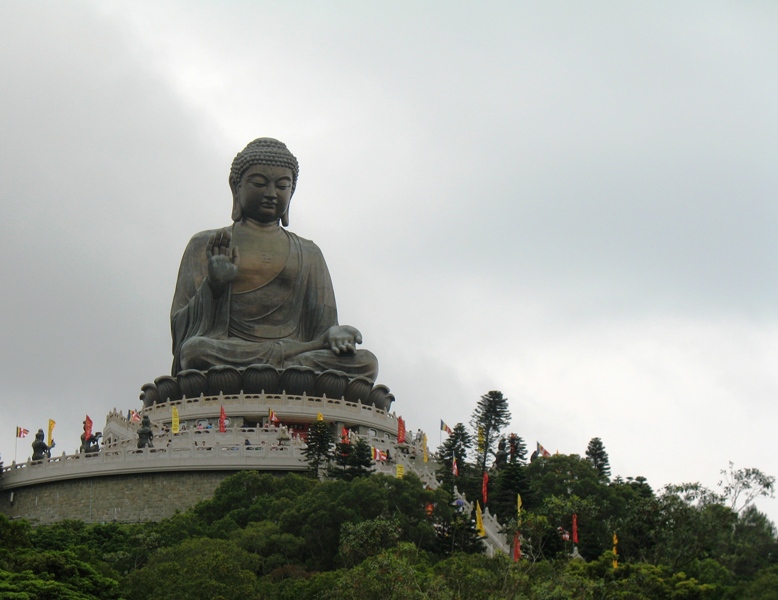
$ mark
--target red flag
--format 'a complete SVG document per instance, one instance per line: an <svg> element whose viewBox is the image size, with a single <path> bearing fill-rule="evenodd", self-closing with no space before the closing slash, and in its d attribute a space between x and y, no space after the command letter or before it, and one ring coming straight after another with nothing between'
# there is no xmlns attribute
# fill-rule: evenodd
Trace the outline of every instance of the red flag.
<svg viewBox="0 0 778 600"><path fill-rule="evenodd" d="M406 432L405 423L402 417L398 417L398 424L397 443L404 443L405 441Z"/></svg>
<svg viewBox="0 0 778 600"><path fill-rule="evenodd" d="M513 546L513 561L516 562L521 559L521 553L520 534L517 532L514 537Z"/></svg>
<svg viewBox="0 0 778 600"><path fill-rule="evenodd" d="M133 410L131 412L131 419L130 417L131 422L141 422L142 419L140 415L137 411Z"/></svg>
<svg viewBox="0 0 778 600"><path fill-rule="evenodd" d="M341 443L345 444L349 444L350 442L349 436L349 432L347 428L343 427L342 429L341 436Z"/></svg>
<svg viewBox="0 0 778 600"><path fill-rule="evenodd" d="M454 476L454 477L458 477L459 473L458 472L458 468L457 464L456 457L453 458L452 467L452 472Z"/></svg>
<svg viewBox="0 0 778 600"><path fill-rule="evenodd" d="M482 486L482 492L483 502L485 506L487 503L487 499L488 483L489 479L488 474L487 472L484 472Z"/></svg>
<svg viewBox="0 0 778 600"><path fill-rule="evenodd" d="M225 433L226 431L226 419L227 419L225 411L223 406L222 405L220 409L219 426L219 432L221 433Z"/></svg>
<svg viewBox="0 0 778 600"><path fill-rule="evenodd" d="M17 426L16 429L16 437L18 438L22 438L26 437L29 433L29 430Z"/></svg>
<svg viewBox="0 0 778 600"><path fill-rule="evenodd" d="M269 409L268 419L271 424L280 422L280 420L272 409Z"/></svg>
<svg viewBox="0 0 778 600"><path fill-rule="evenodd" d="M572 540L574 544L578 544L579 540L578 539L578 532L577 515L575 512L572 516L572 530L573 528L572 536Z"/></svg>
<svg viewBox="0 0 778 600"><path fill-rule="evenodd" d="M91 437L92 434L93 422L87 414L84 424L84 439L87 440Z"/></svg>

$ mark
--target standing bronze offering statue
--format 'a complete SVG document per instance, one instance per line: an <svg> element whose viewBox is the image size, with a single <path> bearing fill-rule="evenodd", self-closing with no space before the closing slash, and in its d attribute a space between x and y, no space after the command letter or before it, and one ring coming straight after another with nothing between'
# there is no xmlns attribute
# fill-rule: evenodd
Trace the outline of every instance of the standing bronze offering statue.
<svg viewBox="0 0 778 600"><path fill-rule="evenodd" d="M250 143L234 159L229 177L233 200L232 226L197 233L190 241L182 258L171 313L174 358L172 376L189 369L207 370L218 365L245 367L255 364L266 364L281 369L294 365L310 367L317 371L336 370L375 381L378 369L377 359L370 351L355 348L363 339L357 328L338 324L335 298L329 273L321 252L315 244L288 231L290 201L297 185L298 162L283 143L271 138L259 138Z"/></svg>

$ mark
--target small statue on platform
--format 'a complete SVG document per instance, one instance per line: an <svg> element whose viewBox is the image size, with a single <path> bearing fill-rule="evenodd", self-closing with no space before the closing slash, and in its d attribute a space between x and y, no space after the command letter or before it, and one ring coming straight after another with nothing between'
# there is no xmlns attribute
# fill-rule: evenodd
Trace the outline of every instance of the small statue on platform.
<svg viewBox="0 0 778 600"><path fill-rule="evenodd" d="M141 427L137 430L138 438L137 446L139 449L145 447L154 448L152 440L154 435L151 426L150 418L145 414L142 419Z"/></svg>
<svg viewBox="0 0 778 600"><path fill-rule="evenodd" d="M81 445L80 450L86 454L95 454L100 452L99 441L102 436L102 432L98 432L91 434L87 437L83 432L81 438Z"/></svg>
<svg viewBox="0 0 778 600"><path fill-rule="evenodd" d="M51 449L55 446L55 442L52 440L51 446L48 446L44 440L44 433L42 429L39 429L35 436L35 439L32 444L33 453L32 458L33 461L43 460L45 458L51 458Z"/></svg>
<svg viewBox="0 0 778 600"><path fill-rule="evenodd" d="M501 437L498 443L498 447L497 451L495 455L495 468L499 469L503 467L507 464L508 456L506 439L503 437Z"/></svg>
<svg viewBox="0 0 778 600"><path fill-rule="evenodd" d="M182 258L171 313L174 359L172 375L188 369L206 371L214 366L227 365L240 368L256 364L266 364L281 369L294 365L310 367L317 371L336 370L375 381L378 369L377 359L370 351L355 348L363 339L357 328L338 324L335 297L329 273L321 252L315 244L288 231L289 207L298 180L298 161L283 143L271 138L259 138L250 143L234 158L229 177L233 203L231 226L198 233L191 239Z"/></svg>

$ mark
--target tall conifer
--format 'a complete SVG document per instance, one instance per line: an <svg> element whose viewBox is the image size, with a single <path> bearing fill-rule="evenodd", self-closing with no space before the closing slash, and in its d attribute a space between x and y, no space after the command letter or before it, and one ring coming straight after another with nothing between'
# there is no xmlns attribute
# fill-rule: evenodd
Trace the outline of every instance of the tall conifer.
<svg viewBox="0 0 778 600"><path fill-rule="evenodd" d="M477 451L476 463L481 475L487 470L489 453L494 453L492 449L498 440L500 431L510 422L511 416L508 406L508 399L503 396L502 392L493 390L482 396L477 404L471 419L471 424L479 438L479 447Z"/></svg>
<svg viewBox="0 0 778 600"><path fill-rule="evenodd" d="M608 479L610 476L609 458L602 441L598 436L590 440L586 452L586 457L595 467L598 471L601 477Z"/></svg>

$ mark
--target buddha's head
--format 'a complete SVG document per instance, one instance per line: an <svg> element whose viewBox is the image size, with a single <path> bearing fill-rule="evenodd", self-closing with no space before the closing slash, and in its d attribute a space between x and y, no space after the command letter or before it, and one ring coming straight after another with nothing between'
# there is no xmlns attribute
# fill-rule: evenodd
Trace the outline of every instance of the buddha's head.
<svg viewBox="0 0 778 600"><path fill-rule="evenodd" d="M234 159L230 170L229 183L233 196L233 203L232 220L239 221L244 217L244 211L240 201L240 188L250 183L249 178L256 178L258 173L262 174L262 167L268 167L269 175L266 179L275 179L278 174L286 174L288 169L287 180L290 179L291 190L287 191L288 197L282 213L278 217L284 226L288 226L289 222L288 213L288 202L295 191L299 168L297 160L282 142L272 138L258 138L248 144Z"/></svg>

